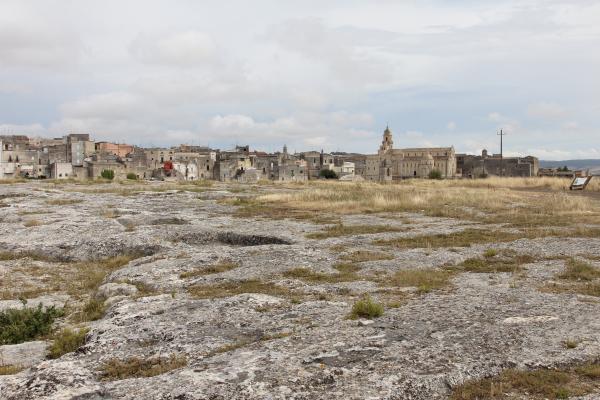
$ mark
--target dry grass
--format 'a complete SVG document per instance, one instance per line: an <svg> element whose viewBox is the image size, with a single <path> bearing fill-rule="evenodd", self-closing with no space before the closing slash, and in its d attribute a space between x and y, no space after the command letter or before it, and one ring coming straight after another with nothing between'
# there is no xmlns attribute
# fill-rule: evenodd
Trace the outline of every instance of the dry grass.
<svg viewBox="0 0 600 400"><path fill-rule="evenodd" d="M49 205L62 206L76 204L83 202L83 200L79 199L50 199L45 202Z"/></svg>
<svg viewBox="0 0 600 400"><path fill-rule="evenodd" d="M25 368L21 366L15 365L0 365L0 375L11 375L16 374L24 370Z"/></svg>
<svg viewBox="0 0 600 400"><path fill-rule="evenodd" d="M466 260L452 269L457 269L462 271L476 273L491 273L508 272L515 273L520 271L522 265L536 261L533 257L526 255L519 255L512 257L486 256L487 252L484 254L484 258L471 258Z"/></svg>
<svg viewBox="0 0 600 400"><path fill-rule="evenodd" d="M495 230L467 228L467 229L447 234L421 235L420 236L396 238L392 239L381 239L373 241L375 245L403 248L429 248L452 247L468 247L473 244L488 243L508 242L516 240L526 236L525 234Z"/></svg>
<svg viewBox="0 0 600 400"><path fill-rule="evenodd" d="M238 197L233 199L225 199L218 202L227 205L237 206L238 208L234 215L241 218L249 218L260 217L278 220L287 219L293 219L303 221L309 221L318 224L340 224L339 216L329 213L324 212L319 207L300 209L295 209L290 207L286 204L274 202L265 202L252 198L245 197L243 198Z"/></svg>
<svg viewBox="0 0 600 400"><path fill-rule="evenodd" d="M247 216L261 215L274 217L298 214L313 214L309 219L324 215L354 214L380 212L416 212L434 216L477 220L484 222L507 222L516 226L546 226L550 220L553 224L564 226L575 223L589 223L600 222L600 204L597 200L557 190L551 180L533 178L529 180L498 178L478 181L466 180L448 180L444 181L424 180L412 180L396 184L388 185L369 183L316 182L302 185L302 190L297 190L263 195L253 199L246 198L232 204L241 206L240 213ZM531 190L541 188L549 189L547 191Z"/></svg>
<svg viewBox="0 0 600 400"><path fill-rule="evenodd" d="M118 209L114 208L106 208L101 211L100 215L105 218L109 218L112 219L120 217L121 215Z"/></svg>
<svg viewBox="0 0 600 400"><path fill-rule="evenodd" d="M204 299L229 297L244 293L258 293L281 297L290 297L294 294L287 288L270 283L257 280L246 280L237 282L233 281L221 282L213 284L199 285L195 285L188 288L189 293L196 298Z"/></svg>
<svg viewBox="0 0 600 400"><path fill-rule="evenodd" d="M23 225L26 227L33 227L42 225L44 224L40 221L36 219L30 219L26 221L25 221Z"/></svg>
<svg viewBox="0 0 600 400"><path fill-rule="evenodd" d="M600 269L594 267L589 263L571 258L566 262L566 268L564 272L558 275L558 278L566 280L577 281L591 281L595 279L600 278Z"/></svg>
<svg viewBox="0 0 600 400"><path fill-rule="evenodd" d="M560 281L551 282L540 288L542 291L554 293L571 293L597 297L600 297L600 269L594 267L590 264L583 261L570 258L566 263L566 269L555 277Z"/></svg>
<svg viewBox="0 0 600 400"><path fill-rule="evenodd" d="M208 275L226 272L240 267L240 264L227 260L223 260L216 264L201 268L196 269L182 273L178 276L182 279L191 278Z"/></svg>
<svg viewBox="0 0 600 400"><path fill-rule="evenodd" d="M76 331L69 328L65 328L52 336L53 343L48 349L48 357L52 359L58 358L65 354L75 351L85 343L86 336L89 331L89 328L83 328Z"/></svg>
<svg viewBox="0 0 600 400"><path fill-rule="evenodd" d="M169 358L157 357L150 358L132 357L123 360L115 359L111 359L103 363L99 371L101 375L101 379L105 381L113 381L131 378L142 378L151 377L163 374L176 369L181 368L187 365L187 360L185 356L172 354Z"/></svg>
<svg viewBox="0 0 600 400"><path fill-rule="evenodd" d="M394 256L390 254L377 251L359 250L349 254L345 254L340 257L340 260L344 261L353 262L380 261L383 260L393 260Z"/></svg>
<svg viewBox="0 0 600 400"><path fill-rule="evenodd" d="M391 239L379 239L372 242L377 245L401 248L437 248L468 247L474 244L509 242L521 239L531 239L547 237L600 237L600 228L591 228L582 226L578 226L574 228L530 228L513 231L468 228L461 231L445 234L424 235Z"/></svg>
<svg viewBox="0 0 600 400"><path fill-rule="evenodd" d="M559 370L541 369L530 371L524 371L511 369L503 371L499 376L468 381L459 386L455 387L449 399L453 400L482 400L516 398L539 399L564 399L574 396L582 396L600 388L599 376L600 378L600 365L596 363L589 363L578 366Z"/></svg>
<svg viewBox="0 0 600 400"><path fill-rule="evenodd" d="M388 287L415 287L420 293L424 293L444 288L449 286L451 282L450 281L454 274L453 272L448 270L428 269L408 269L406 270L400 270L396 272L391 276L386 276L380 283L381 286Z"/></svg>
<svg viewBox="0 0 600 400"><path fill-rule="evenodd" d="M287 278L298 279L307 282L324 284L327 283L335 283L348 282L362 280L369 280L369 277L361 276L357 275L357 273L360 269L360 267L354 264L345 263L335 264L334 268L339 272L334 274L328 274L314 271L309 268L303 267L294 268L284 272L282 275Z"/></svg>
<svg viewBox="0 0 600 400"><path fill-rule="evenodd" d="M266 335L261 334L256 336L242 338L233 343L221 346L213 350L205 355L207 357L211 357L216 355L225 353L239 349L250 345L256 343L269 341L288 337L292 334L288 332L283 332L279 333Z"/></svg>
<svg viewBox="0 0 600 400"><path fill-rule="evenodd" d="M408 230L388 225L349 225L338 224L326 227L323 231L306 234L305 237L311 239L325 239L331 237L348 236L368 234L374 234L386 232L399 232Z"/></svg>

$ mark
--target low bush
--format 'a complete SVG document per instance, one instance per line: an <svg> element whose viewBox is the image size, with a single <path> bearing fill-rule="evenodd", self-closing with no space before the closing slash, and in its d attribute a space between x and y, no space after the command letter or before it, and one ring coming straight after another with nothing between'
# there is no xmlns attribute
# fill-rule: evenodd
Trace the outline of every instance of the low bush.
<svg viewBox="0 0 600 400"><path fill-rule="evenodd" d="M442 179L442 173L438 170L433 170L428 174L429 179L433 179L440 180Z"/></svg>
<svg viewBox="0 0 600 400"><path fill-rule="evenodd" d="M136 180L138 179L136 174L134 173L128 173L126 176L127 179L130 180Z"/></svg>
<svg viewBox="0 0 600 400"><path fill-rule="evenodd" d="M108 180L113 180L114 178L114 171L112 170L102 170L101 173L101 177Z"/></svg>
<svg viewBox="0 0 600 400"><path fill-rule="evenodd" d="M320 177L327 179L338 179L338 177L335 171L327 169L324 169L319 172Z"/></svg>
<svg viewBox="0 0 600 400"><path fill-rule="evenodd" d="M76 331L68 328L65 328L53 336L53 343L48 349L48 357L52 359L58 358L65 354L75 351L85 343L87 333L89 332L89 328L82 328Z"/></svg>
<svg viewBox="0 0 600 400"><path fill-rule="evenodd" d="M0 345L13 344L18 344L47 335L51 332L55 319L63 315L63 309L57 309L53 306L44 308L41 303L35 308L9 309L0 312Z"/></svg>

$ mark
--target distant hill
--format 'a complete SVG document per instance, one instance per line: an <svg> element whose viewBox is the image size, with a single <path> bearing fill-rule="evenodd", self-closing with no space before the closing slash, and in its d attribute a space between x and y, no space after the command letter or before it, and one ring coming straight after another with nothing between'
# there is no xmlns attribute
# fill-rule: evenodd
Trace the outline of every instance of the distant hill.
<svg viewBox="0 0 600 400"><path fill-rule="evenodd" d="M540 160L540 167L545 168L551 168L567 166L570 169L589 169L591 173L598 174L600 175L600 159L578 159L574 160L568 160L556 161Z"/></svg>

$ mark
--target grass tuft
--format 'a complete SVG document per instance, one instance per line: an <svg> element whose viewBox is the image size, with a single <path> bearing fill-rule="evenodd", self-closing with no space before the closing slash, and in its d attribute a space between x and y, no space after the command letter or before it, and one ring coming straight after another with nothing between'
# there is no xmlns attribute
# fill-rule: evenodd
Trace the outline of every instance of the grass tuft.
<svg viewBox="0 0 600 400"><path fill-rule="evenodd" d="M399 270L390 277L385 277L380 284L387 287L391 286L398 287L416 287L419 292L426 293L434 290L441 289L450 285L450 281L453 275L453 271L448 270L428 269L408 269L404 270Z"/></svg>
<svg viewBox="0 0 600 400"><path fill-rule="evenodd" d="M100 369L101 379L107 381L113 381L131 378L143 378L156 376L183 367L187 365L187 360L185 356L172 354L169 358L158 357L148 358L132 357L122 360L113 358L103 363Z"/></svg>
<svg viewBox="0 0 600 400"><path fill-rule="evenodd" d="M182 279L191 278L208 275L226 272L240 267L241 264L226 260L223 260L216 264L208 266L203 268L197 269L191 271L183 272L178 276Z"/></svg>
<svg viewBox="0 0 600 400"><path fill-rule="evenodd" d="M85 343L87 333L89 332L89 328L82 328L76 331L68 328L64 328L53 336L53 342L49 349L48 357L52 359L58 358L65 354L75 351Z"/></svg>
<svg viewBox="0 0 600 400"><path fill-rule="evenodd" d="M384 309L383 305L374 301L369 295L364 295L361 299L357 301L353 304L351 312L349 318L353 319L362 318L367 318L371 319L379 317L384 314Z"/></svg>

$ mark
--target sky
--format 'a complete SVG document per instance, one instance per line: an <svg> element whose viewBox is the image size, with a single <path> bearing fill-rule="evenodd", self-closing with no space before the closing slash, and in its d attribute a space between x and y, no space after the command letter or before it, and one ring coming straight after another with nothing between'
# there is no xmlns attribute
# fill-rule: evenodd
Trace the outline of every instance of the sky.
<svg viewBox="0 0 600 400"><path fill-rule="evenodd" d="M70 133L90 133L94 139L148 146L172 146L185 143L224 149L246 144L257 150L277 151L286 143L290 151L319 150L376 153L386 124L393 131L395 148L453 145L460 153L499 152L499 129L503 131L505 155L535 155L542 159L600 158L600 1L520 0L420 0L416 1L368 0L194 0L0 0L0 134L58 137Z"/></svg>

